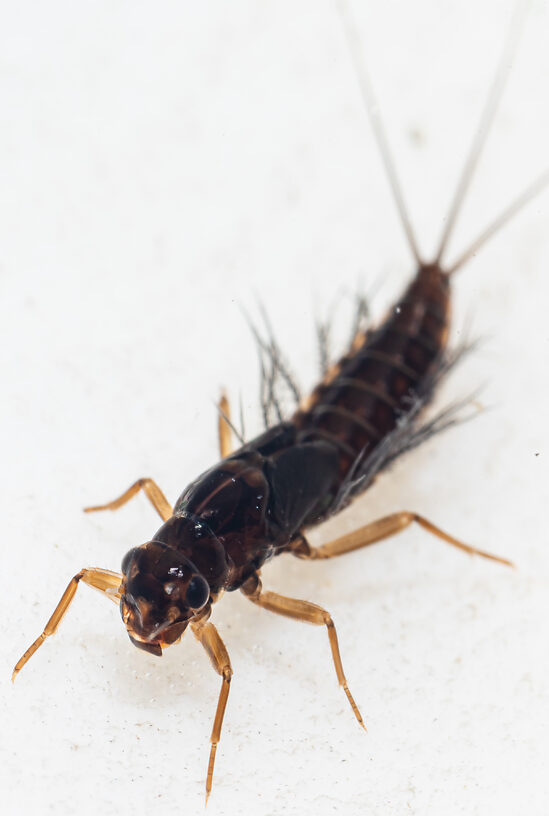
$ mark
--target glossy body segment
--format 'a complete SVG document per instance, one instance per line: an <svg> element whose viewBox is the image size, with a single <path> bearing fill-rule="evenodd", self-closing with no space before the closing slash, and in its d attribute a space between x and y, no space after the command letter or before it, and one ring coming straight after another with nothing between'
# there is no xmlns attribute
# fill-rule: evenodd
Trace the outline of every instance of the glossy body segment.
<svg viewBox="0 0 549 816"><path fill-rule="evenodd" d="M367 469L378 448L410 409L412 393L427 401L444 354L449 322L449 283L439 268L423 267L380 329L356 339L353 350L342 359L291 420L275 426L231 454L192 483L175 502L173 514L152 538L183 553L207 579L213 594L236 590L274 556L290 548L303 529L318 523L338 509L338 498L358 459L362 470Z"/></svg>
<svg viewBox="0 0 549 816"><path fill-rule="evenodd" d="M410 410L411 395L426 398L446 348L450 318L450 288L447 276L436 266L423 266L418 271L415 278L378 329L357 337L350 352L336 364L293 418L303 440L327 439L339 450L339 479L344 480L357 457L364 454L363 466L379 444L396 428L398 420Z"/></svg>

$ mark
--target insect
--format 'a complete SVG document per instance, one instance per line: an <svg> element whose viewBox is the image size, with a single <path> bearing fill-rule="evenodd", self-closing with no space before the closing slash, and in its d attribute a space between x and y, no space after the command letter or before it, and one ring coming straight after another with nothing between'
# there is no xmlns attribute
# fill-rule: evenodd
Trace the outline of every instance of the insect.
<svg viewBox="0 0 549 816"><path fill-rule="evenodd" d="M282 615L327 627L337 677L360 724L363 720L350 692L342 666L334 624L328 612L307 601L289 599L263 590L258 571L271 557L286 552L306 560L329 558L366 546L387 537L416 522L441 539L467 552L503 560L466 546L416 514L397 513L314 550L307 541L305 531L341 509L399 455L444 427L444 416L437 425L422 424L422 412L453 359L447 353L450 301L450 277L487 238L485 233L452 267L443 267L442 258L452 218L433 262L427 264L420 257L404 211L403 219L418 267L416 276L383 324L371 334L358 333L348 354L327 373L324 380L290 420L281 423L232 452L228 421L222 415L219 430L222 462L201 476L185 490L172 508L156 484L151 479L140 479L116 501L87 510L116 509L143 489L164 522L148 543L132 549L123 560L121 573L89 568L74 575L43 633L16 664L15 675L49 635L55 632L81 581L95 587L121 606L122 616L133 644L158 656L189 628L205 649L221 677L221 690L214 722L206 788L211 791L214 763L232 676L229 655L209 616L224 592L239 589L254 603ZM275 398L266 375L265 404L270 408ZM512 214L509 209L488 232ZM222 403L223 414L229 419L228 404ZM273 359L274 370L281 371L278 361Z"/></svg>

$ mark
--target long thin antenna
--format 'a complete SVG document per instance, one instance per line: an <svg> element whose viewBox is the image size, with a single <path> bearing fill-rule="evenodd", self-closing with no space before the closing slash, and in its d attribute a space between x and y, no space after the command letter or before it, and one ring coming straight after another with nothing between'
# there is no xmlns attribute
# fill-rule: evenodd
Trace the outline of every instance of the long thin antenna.
<svg viewBox="0 0 549 816"><path fill-rule="evenodd" d="M500 213L488 227L484 229L476 239L471 244L446 271L447 276L452 275L474 256L479 249L497 232L519 211L531 200L541 192L549 183L549 168L544 173L504 210Z"/></svg>
<svg viewBox="0 0 549 816"><path fill-rule="evenodd" d="M484 147L500 101L510 71L529 4L529 0L518 0L508 31L504 47L489 94L486 101L466 162L449 210L434 263L439 266L446 248L481 154Z"/></svg>
<svg viewBox="0 0 549 816"><path fill-rule="evenodd" d="M380 152L400 217L403 228L407 237L409 246L419 267L422 263L421 258L399 181L396 174L395 167L389 148L385 131L380 117L378 105L362 54L362 49L355 22L352 17L346 0L338 0L336 3L362 97Z"/></svg>

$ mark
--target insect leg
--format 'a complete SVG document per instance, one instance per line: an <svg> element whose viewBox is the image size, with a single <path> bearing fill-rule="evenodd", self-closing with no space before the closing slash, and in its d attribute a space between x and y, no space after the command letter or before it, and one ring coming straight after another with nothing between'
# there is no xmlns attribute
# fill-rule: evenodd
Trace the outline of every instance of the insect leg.
<svg viewBox="0 0 549 816"><path fill-rule="evenodd" d="M219 446L221 458L225 458L230 455L233 449L230 416L230 407L228 399L224 392L222 394L218 406L218 430Z"/></svg>
<svg viewBox="0 0 549 816"><path fill-rule="evenodd" d="M361 714L348 687L346 678L343 670L335 626L329 613L321 607L311 602L289 598L270 591L263 591L260 578L256 575L248 579L240 589L254 604L277 614L316 625L323 625L327 627L334 665L339 683L343 688L357 720L364 729L365 727Z"/></svg>
<svg viewBox="0 0 549 816"><path fill-rule="evenodd" d="M93 512L105 510L114 510L119 508L125 504L142 489L162 519L166 522L173 514L173 510L158 485L151 478L140 478L118 498L108 503L98 506L93 506L84 508L84 512Z"/></svg>
<svg viewBox="0 0 549 816"><path fill-rule="evenodd" d="M81 581L99 590L116 603L120 602L120 595L119 590L123 575L104 569L93 568L95 569L83 569L72 578L42 633L25 652L15 666L12 676L12 681L30 658L42 644L47 637L54 634L74 598L79 582Z"/></svg>
<svg viewBox="0 0 549 816"><path fill-rule="evenodd" d="M323 559L345 554L385 539L404 530L411 524L415 522L433 535L459 549L472 555L477 555L510 566L514 566L509 560L472 547L451 536L420 515L412 512L402 511L382 518L362 527L358 530L315 548L310 546L304 537L298 539L292 551L298 557L306 559Z"/></svg>
<svg viewBox="0 0 549 816"><path fill-rule="evenodd" d="M211 745L206 782L206 804L211 791L214 766L217 748L220 738L223 720L227 703L232 675L232 669L229 656L225 646L215 627L211 622L191 624L193 632L207 653L213 666L222 679L222 683L210 740Z"/></svg>

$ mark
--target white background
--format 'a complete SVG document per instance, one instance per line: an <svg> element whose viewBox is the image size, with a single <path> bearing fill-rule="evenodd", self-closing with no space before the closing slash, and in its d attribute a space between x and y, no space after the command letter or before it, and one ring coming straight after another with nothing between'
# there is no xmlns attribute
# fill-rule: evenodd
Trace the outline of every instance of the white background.
<svg viewBox="0 0 549 816"><path fill-rule="evenodd" d="M335 8L331 2L4 2L0 38L0 321L2 361L3 641L1 669L3 814L202 813L210 728L220 683L190 636L159 660L131 647L116 608L83 586L58 635L40 649L11 688L10 668L45 623L71 575L85 565L118 569L123 552L151 536L160 524L142 496L115 514L84 516L81 507L113 498L139 476L153 476L171 500L217 457L214 402L224 384L236 403L242 394L249 435L259 431L256 352L241 307L257 317L257 298L264 303L294 369L307 389L316 379L315 320L340 292L339 340L348 334L350 292L381 282L376 314L403 288L413 268L360 99ZM417 510L456 535L516 560L517 572L463 556L418 530L335 562L312 565L282 557L263 571L265 586L326 605L337 623L348 680L368 724L367 736L358 727L335 680L325 633L254 609L239 593L223 599L213 614L231 654L235 674L208 812L212 814L538 814L546 813L549 695L549 544L545 512L549 495L548 395L549 196L546 192L456 277L454 337L472 314L473 332L488 339L446 384L440 405L483 385L481 416L406 457L349 510L313 535L320 542L398 508ZM355 2L359 31L421 247L433 248L497 61L511 7L510 2ZM549 11L538 1L530 13L510 82L452 246L458 251L548 163Z"/></svg>

